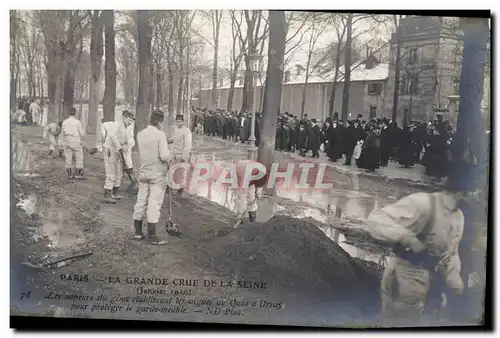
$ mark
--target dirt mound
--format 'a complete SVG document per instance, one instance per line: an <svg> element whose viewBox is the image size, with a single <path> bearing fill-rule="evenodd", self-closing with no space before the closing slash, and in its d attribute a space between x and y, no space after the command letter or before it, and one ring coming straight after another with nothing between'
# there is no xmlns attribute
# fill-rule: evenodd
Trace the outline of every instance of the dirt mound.
<svg viewBox="0 0 500 338"><path fill-rule="evenodd" d="M311 221L284 216L275 216L267 222L260 224L246 224L224 236L213 239L216 243L211 246L214 250L210 253L210 257L206 257L219 272L230 275L239 280L265 281L271 286L282 288L292 288L297 291L302 290L307 293L332 294L338 299L352 299L352 297L368 297L372 298L378 293L380 277L380 270L361 261L354 259L337 244L331 240Z"/></svg>

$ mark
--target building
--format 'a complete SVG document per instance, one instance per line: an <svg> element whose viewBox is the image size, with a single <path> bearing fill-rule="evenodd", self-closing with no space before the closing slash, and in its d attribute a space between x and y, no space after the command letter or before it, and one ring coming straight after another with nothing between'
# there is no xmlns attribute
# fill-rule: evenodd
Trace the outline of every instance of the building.
<svg viewBox="0 0 500 338"><path fill-rule="evenodd" d="M451 18L410 16L401 19L400 75L397 120L401 124L404 120L429 121L442 118L451 122L456 121L457 111L449 110L450 100L454 101L459 89L460 66L463 46L457 34L457 28L459 18ZM386 95L386 114L392 116L394 89L395 85L397 34L393 33L391 39L389 70Z"/></svg>
<svg viewBox="0 0 500 338"><path fill-rule="evenodd" d="M373 56L354 66L351 75L351 82L349 106L349 111L351 118L355 118L358 114L362 114L365 119L384 116L384 93L388 75L388 65L379 63ZM308 114L309 118L315 118L322 122L328 116L329 102L334 70L319 74L311 74L308 80L304 113ZM291 69L285 71L283 82L280 112L287 112L299 116L301 115L302 99L305 80L305 70L301 65L297 65ZM239 111L242 105L243 91L243 71L235 84L233 104L230 110ZM343 85L342 72L336 85L334 108L334 112L341 112ZM218 89L219 105L220 109L226 109L229 95L229 83L225 83ZM259 103L260 111L263 104L263 97L265 73L263 77L257 80L257 89L255 93L255 101ZM199 96L202 102L211 102L211 88L203 88ZM210 105L202 105L202 108L216 109Z"/></svg>

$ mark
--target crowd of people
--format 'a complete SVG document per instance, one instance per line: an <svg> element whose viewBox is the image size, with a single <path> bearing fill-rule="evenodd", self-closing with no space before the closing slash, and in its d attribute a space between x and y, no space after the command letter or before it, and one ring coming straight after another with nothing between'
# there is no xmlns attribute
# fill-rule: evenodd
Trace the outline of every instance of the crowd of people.
<svg viewBox="0 0 500 338"><path fill-rule="evenodd" d="M349 166L354 164L358 167L371 171L387 166L390 160L397 162L406 169L422 163L426 168L426 174L437 179L441 179L447 176L451 158L451 146L455 129L447 123L436 120L428 123L413 121L403 128L399 127L395 121L391 121L386 118L379 118L366 121L360 113L356 119L343 121L336 118L328 118L320 125L315 118L309 118L306 113L301 119L296 115L286 112L278 116L275 148L280 151L291 152L298 152L302 157L310 153L312 157L319 158L320 151L324 152L330 161L335 162L344 159L344 164ZM251 113L238 113L234 111L201 109L193 108L192 131L196 133L219 137L230 141L245 143L249 140L251 132ZM256 145L258 147L261 119L261 113L256 113L255 129Z"/></svg>

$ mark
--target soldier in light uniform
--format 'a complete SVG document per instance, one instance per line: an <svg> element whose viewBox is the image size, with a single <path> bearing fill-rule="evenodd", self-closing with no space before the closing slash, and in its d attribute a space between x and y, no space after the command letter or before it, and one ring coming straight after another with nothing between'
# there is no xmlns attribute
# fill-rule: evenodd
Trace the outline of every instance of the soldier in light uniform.
<svg viewBox="0 0 500 338"><path fill-rule="evenodd" d="M257 200L262 197L262 186L259 182L265 181L265 177L258 182L254 181L250 181L248 187L244 187L242 183L245 177L247 165L257 162L250 160L241 160L236 163L236 171L238 183L238 187L236 191L236 209L238 221L236 227L244 222L246 214L248 213L248 219L251 223L256 221L256 215L258 208ZM254 169L252 173L254 175L258 174L258 169Z"/></svg>
<svg viewBox="0 0 500 338"><path fill-rule="evenodd" d="M183 115L176 115L176 126L173 137L168 140L168 143L172 143L172 164L187 162L189 161L190 154L192 146L192 134L190 130L185 126L184 121ZM179 168L175 170L173 180L174 178L174 182L182 186L186 184L187 173L185 168ZM182 195L184 188L179 188L177 193L180 197Z"/></svg>
<svg viewBox="0 0 500 338"><path fill-rule="evenodd" d="M156 227L160 217L160 213L167 185L167 166L171 159L166 137L165 133L160 129L164 119L163 111L157 110L152 112L150 119L150 125L139 133L137 136L140 158L139 183L139 189L133 215L135 231L135 235L134 239L141 241L144 237L142 230L143 221L146 217L147 223L147 243L154 245L163 245L168 242L159 239L156 234Z"/></svg>
<svg viewBox="0 0 500 338"><path fill-rule="evenodd" d="M104 195L106 204L107 202L113 204L122 197L118 195L118 191L121 185L121 181L123 173L123 166L121 156L124 156L124 152L128 151L130 142L130 133L126 130L132 124L135 119L134 115L125 109L122 114L122 121L114 121L108 126L103 128L106 133L103 145L103 156L106 175L104 186L105 191Z"/></svg>
<svg viewBox="0 0 500 338"><path fill-rule="evenodd" d="M76 117L76 109L72 108L67 119L63 121L61 128L62 128L63 142L64 146L65 164L69 179L70 178L83 179L83 148L82 143L85 133L81 123ZM73 171L73 156L75 159L75 168Z"/></svg>
<svg viewBox="0 0 500 338"><path fill-rule="evenodd" d="M60 137L61 131L62 121L56 123L51 123L44 127L43 134L43 139L49 142L49 155L54 155L54 157L63 157L63 153L62 138Z"/></svg>
<svg viewBox="0 0 500 338"><path fill-rule="evenodd" d="M36 124L41 125L42 121L41 120L42 114L42 110L40 106L40 99L37 99L31 103L29 107L29 112L31 113L32 117L33 124Z"/></svg>
<svg viewBox="0 0 500 338"><path fill-rule="evenodd" d="M394 245L393 249L394 255L390 257L384 271L381 283L382 315L384 324L390 326L399 325L410 326L422 324L420 320L428 301L428 297L432 290L450 290L451 294L462 294L464 287L464 282L461 277L461 262L458 252L459 245L464 231L464 216L458 205L462 192L449 185L447 190L435 193L415 193L403 198L395 203L374 211L367 218L367 229L373 238Z"/></svg>
<svg viewBox="0 0 500 338"><path fill-rule="evenodd" d="M134 132L134 121L126 128L127 136L127 146L124 150L124 154L125 160L127 167L125 170L133 174L133 170L132 151L135 145ZM114 121L110 121L104 122L101 121L101 130L100 141L97 146L99 152L103 152L103 145L106 139L108 132L113 124Z"/></svg>

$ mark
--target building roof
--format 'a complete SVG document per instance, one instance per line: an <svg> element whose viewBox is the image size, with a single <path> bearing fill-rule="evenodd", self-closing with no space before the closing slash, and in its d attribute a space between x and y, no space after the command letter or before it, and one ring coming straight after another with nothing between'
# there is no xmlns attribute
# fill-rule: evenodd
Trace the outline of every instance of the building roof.
<svg viewBox="0 0 500 338"><path fill-rule="evenodd" d="M382 81L388 78L389 65L386 63L381 63L370 69L365 68L364 61L355 66L351 72L351 82L374 81ZM323 74L315 74L309 76L308 83L330 83L333 79L335 73L333 69ZM283 86L301 84L305 83L305 72L300 75L295 74L291 74L291 80L283 83ZM344 70L342 66L339 70L338 80L337 83L341 83L344 82L343 76ZM230 85L229 81L224 81L224 85L217 89L229 89ZM235 88L243 88L243 85L239 85L238 80L235 84ZM257 79L257 87L261 87L261 83ZM211 90L211 86L210 88L202 88L202 90ZM263 78L261 82L265 82Z"/></svg>

